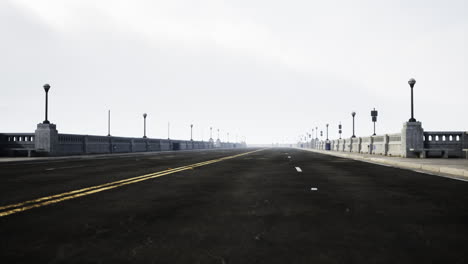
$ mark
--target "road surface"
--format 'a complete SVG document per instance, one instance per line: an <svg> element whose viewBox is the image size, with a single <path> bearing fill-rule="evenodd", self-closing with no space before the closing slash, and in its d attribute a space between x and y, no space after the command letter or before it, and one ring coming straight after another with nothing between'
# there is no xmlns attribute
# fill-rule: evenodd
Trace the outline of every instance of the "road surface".
<svg viewBox="0 0 468 264"><path fill-rule="evenodd" d="M277 148L177 152L88 159L78 158L65 160L7 163L0 164L0 255L2 263L284 263L468 263L468 183L436 176L329 156L295 149Z"/></svg>

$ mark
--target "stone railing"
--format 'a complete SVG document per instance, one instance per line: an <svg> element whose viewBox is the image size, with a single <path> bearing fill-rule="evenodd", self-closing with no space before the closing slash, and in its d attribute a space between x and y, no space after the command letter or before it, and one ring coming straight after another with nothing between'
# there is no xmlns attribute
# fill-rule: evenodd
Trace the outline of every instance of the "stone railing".
<svg viewBox="0 0 468 264"><path fill-rule="evenodd" d="M8 156L23 155L23 156L31 154L27 152L35 148L35 133L0 133L0 155Z"/></svg>
<svg viewBox="0 0 468 264"><path fill-rule="evenodd" d="M387 151L386 155L391 156L402 156L401 151L402 146L401 139L402 138L401 133L397 133L399 134L391 134L385 135L388 137L387 146Z"/></svg>
<svg viewBox="0 0 468 264"><path fill-rule="evenodd" d="M467 153L462 150L468 148L468 132L423 132L420 121L411 123L405 123L401 133L389 134L365 137L348 138L325 141L323 140L313 139L310 143L311 148L322 150L326 150L326 143L330 144L330 150L335 151L359 153L379 155L403 157L442 157L461 158L466 157ZM301 144L304 146L307 144Z"/></svg>
<svg viewBox="0 0 468 264"><path fill-rule="evenodd" d="M435 154L437 154L439 150L448 150L448 157L464 157L465 153L461 150L467 148L468 142L468 134L465 132L424 132L424 148L427 149L434 150ZM431 151L428 152L429 156L431 156Z"/></svg>
<svg viewBox="0 0 468 264"><path fill-rule="evenodd" d="M125 137L103 136L69 134L49 133L39 136L36 134L44 132L36 129L36 133L4 133L0 134L0 155L5 156L24 156L28 155L39 156L57 156L70 155L93 154L119 153L140 152L167 151L224 148L241 148L246 147L245 143L236 143L218 142L215 145L214 142L182 140L154 139L150 138L135 138Z"/></svg>

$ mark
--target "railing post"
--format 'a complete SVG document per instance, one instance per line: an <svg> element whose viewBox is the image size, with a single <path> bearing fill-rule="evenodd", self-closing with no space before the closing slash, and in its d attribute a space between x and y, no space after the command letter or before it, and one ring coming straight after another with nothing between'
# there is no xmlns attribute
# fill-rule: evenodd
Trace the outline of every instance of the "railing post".
<svg viewBox="0 0 468 264"><path fill-rule="evenodd" d="M108 143L109 145L109 153L113 153L113 146L112 137L109 137Z"/></svg>
<svg viewBox="0 0 468 264"><path fill-rule="evenodd" d="M83 145L82 150L83 148L83 153L86 154L88 153L88 137L87 135L83 137Z"/></svg>
<svg viewBox="0 0 468 264"><path fill-rule="evenodd" d="M383 145L384 153L382 153L386 156L388 155L389 149L389 138L388 134L385 134L383 140L384 147Z"/></svg>

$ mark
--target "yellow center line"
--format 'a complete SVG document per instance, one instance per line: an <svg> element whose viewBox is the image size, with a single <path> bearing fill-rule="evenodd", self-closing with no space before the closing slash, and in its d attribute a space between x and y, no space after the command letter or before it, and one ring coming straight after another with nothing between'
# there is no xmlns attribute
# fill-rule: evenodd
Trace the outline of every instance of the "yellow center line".
<svg viewBox="0 0 468 264"><path fill-rule="evenodd" d="M123 186L171 174L203 166L246 155L263 150L264 149L248 152L207 161L194 164L166 170L121 180L112 182L71 191L49 196L39 198L19 203L4 206L0 206L0 217L9 215L35 208L57 203L68 200L77 198ZM3 211L3 210L10 209L12 210Z"/></svg>
<svg viewBox="0 0 468 264"><path fill-rule="evenodd" d="M210 161L202 162L173 169L169 169L164 171L153 173L135 177L112 182L99 185L80 189L50 196L35 199L15 204L12 204L0 207L0 211L5 209L18 207L27 204L31 203L35 203L65 196L82 192L100 188L108 186L133 180L148 177L167 172L177 172L183 169L189 168L190 169L196 167L213 163L213 161L219 161L217 160L212 160Z"/></svg>

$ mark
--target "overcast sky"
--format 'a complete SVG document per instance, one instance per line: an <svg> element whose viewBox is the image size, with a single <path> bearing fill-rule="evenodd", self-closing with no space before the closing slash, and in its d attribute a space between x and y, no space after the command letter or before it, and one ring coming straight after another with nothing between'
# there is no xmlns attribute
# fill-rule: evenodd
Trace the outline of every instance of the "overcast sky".
<svg viewBox="0 0 468 264"><path fill-rule="evenodd" d="M410 118L410 89L406 81L415 77L415 119L422 121L424 129L430 131L449 130L468 131L468 5L466 0L336 1L259 0L209 1L172 0L168 1L64 0L0 0L0 73L1 79L0 132L33 132L37 123L44 121L44 83L51 84L49 120L57 125L59 133L107 135L107 109L112 111L112 134L118 136L143 136L143 112L148 113L148 137L167 138L167 123L171 122L171 138L186 139L190 137L190 123L194 124L194 139L209 139L209 126L221 130L222 139L246 136L248 143L265 143L291 141L317 126L323 130L329 122L331 138L337 138L337 125L341 120L345 137L351 135L352 120L350 112L356 111L356 134L363 137L372 134L370 111L374 107L379 111L377 134L401 132L402 123Z"/></svg>

